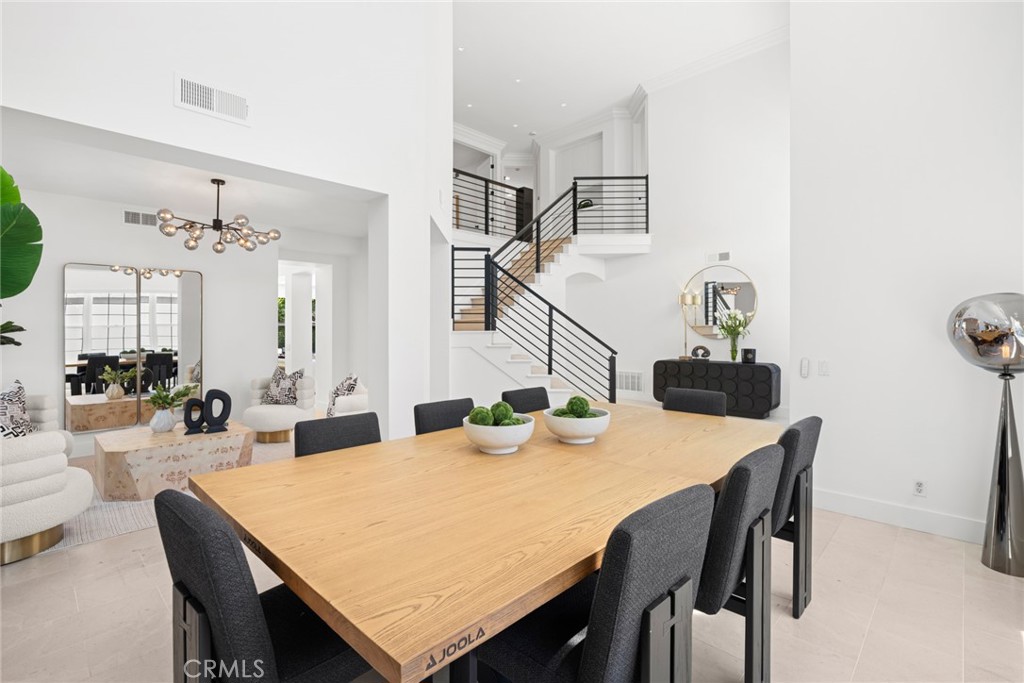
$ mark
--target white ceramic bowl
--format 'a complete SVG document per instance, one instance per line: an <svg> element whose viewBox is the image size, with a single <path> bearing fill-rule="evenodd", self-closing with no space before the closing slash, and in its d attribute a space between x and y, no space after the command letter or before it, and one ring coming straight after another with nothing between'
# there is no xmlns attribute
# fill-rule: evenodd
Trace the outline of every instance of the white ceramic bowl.
<svg viewBox="0 0 1024 683"><path fill-rule="evenodd" d="M524 420L524 424L511 426L484 426L470 423L468 416L463 419L464 431L469 441L476 445L481 452L497 455L511 454L517 451L519 446L529 440L533 433L535 423L534 418L528 415L515 413L515 416Z"/></svg>
<svg viewBox="0 0 1024 683"><path fill-rule="evenodd" d="M594 442L596 437L606 431L610 423L610 412L604 409L592 408L593 412L597 413L600 417L584 418L574 418L556 417L551 413L557 408L548 408L543 414L546 427L564 443L571 444L588 444Z"/></svg>

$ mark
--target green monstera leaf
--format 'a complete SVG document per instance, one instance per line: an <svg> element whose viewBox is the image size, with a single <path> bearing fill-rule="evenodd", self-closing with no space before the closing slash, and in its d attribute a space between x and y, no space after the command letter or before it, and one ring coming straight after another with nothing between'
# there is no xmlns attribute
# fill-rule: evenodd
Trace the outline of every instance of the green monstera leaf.
<svg viewBox="0 0 1024 683"><path fill-rule="evenodd" d="M21 203L20 191L12 176L2 167L0 167L0 204L16 204Z"/></svg>
<svg viewBox="0 0 1024 683"><path fill-rule="evenodd" d="M28 288L40 263L42 252L42 229L38 219L28 207L21 203L5 203L0 206L0 299L5 299L16 295Z"/></svg>

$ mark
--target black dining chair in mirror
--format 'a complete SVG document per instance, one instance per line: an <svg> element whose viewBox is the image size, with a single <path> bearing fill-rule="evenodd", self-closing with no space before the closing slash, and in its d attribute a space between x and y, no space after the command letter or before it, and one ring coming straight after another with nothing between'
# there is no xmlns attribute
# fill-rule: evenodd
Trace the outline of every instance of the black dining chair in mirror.
<svg viewBox="0 0 1024 683"><path fill-rule="evenodd" d="M87 363L84 375L84 392L90 394L101 394L105 391L107 384L103 381L102 376L107 366L116 371L120 368L120 360L119 356L100 355L87 358Z"/></svg>
<svg viewBox="0 0 1024 683"><path fill-rule="evenodd" d="M154 386L161 385L165 388L169 389L173 386L174 372L174 366L173 355L170 353L148 353L144 360L144 367L151 371L152 375L150 383Z"/></svg>

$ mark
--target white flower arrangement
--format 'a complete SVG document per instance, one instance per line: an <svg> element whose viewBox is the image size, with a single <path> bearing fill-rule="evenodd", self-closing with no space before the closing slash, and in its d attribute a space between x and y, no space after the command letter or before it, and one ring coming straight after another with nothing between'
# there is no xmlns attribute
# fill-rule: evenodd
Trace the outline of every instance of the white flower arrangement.
<svg viewBox="0 0 1024 683"><path fill-rule="evenodd" d="M747 336L749 333L748 327L750 320L750 314L741 311L737 309L731 309L724 314L716 313L715 316L716 322L721 333L730 338L736 338L740 336Z"/></svg>

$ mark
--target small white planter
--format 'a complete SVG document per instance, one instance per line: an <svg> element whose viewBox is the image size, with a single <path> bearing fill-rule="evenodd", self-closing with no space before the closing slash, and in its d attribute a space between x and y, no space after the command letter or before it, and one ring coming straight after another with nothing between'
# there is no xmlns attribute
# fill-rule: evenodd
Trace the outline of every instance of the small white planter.
<svg viewBox="0 0 1024 683"><path fill-rule="evenodd" d="M112 382L106 389L104 393L108 400L119 400L125 395L125 391L121 385Z"/></svg>
<svg viewBox="0 0 1024 683"><path fill-rule="evenodd" d="M154 433L169 432L176 426L176 420L171 410L167 409L162 409L156 411L149 424Z"/></svg>
<svg viewBox="0 0 1024 683"><path fill-rule="evenodd" d="M588 444L594 442L596 437L606 431L610 423L610 411L595 408L591 410L598 414L598 417L574 418L557 417L551 414L555 408L549 408L543 412L545 425L561 442L569 444Z"/></svg>
<svg viewBox="0 0 1024 683"><path fill-rule="evenodd" d="M524 420L524 424L508 426L484 426L470 423L468 416L463 419L464 431L469 441L476 445L480 451L488 454L499 455L511 454L517 451L519 446L529 440L533 433L535 423L534 418L528 415L515 413L515 416Z"/></svg>

